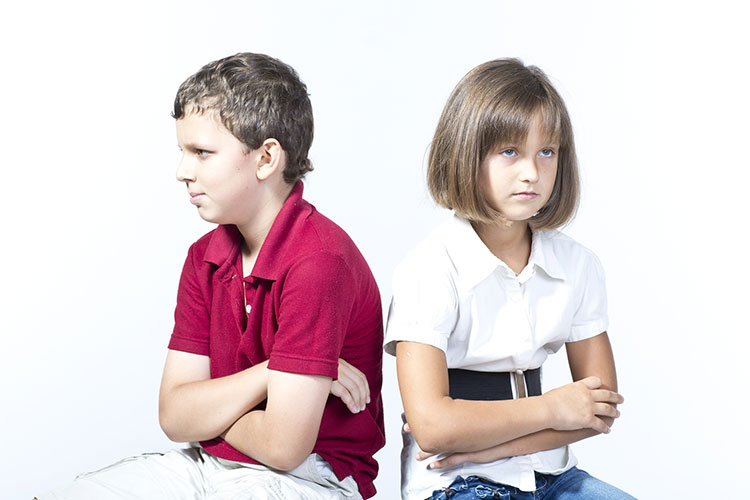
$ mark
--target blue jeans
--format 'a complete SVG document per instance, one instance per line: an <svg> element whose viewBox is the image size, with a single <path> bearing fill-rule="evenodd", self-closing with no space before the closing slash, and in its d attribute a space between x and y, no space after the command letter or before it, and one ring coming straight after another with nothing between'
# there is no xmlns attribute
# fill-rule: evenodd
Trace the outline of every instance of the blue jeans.
<svg viewBox="0 0 750 500"><path fill-rule="evenodd" d="M474 476L465 478L458 476L449 487L441 490L436 490L428 500L471 500L475 499L528 500L636 500L631 496L610 485L591 476L576 467L569 470L560 475L553 475L536 473L536 491L530 492L521 491L514 487L496 483Z"/></svg>

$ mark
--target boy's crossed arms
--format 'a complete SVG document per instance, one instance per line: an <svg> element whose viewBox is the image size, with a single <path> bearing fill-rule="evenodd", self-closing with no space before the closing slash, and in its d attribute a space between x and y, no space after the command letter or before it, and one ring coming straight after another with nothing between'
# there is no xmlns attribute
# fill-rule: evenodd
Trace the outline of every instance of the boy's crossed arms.
<svg viewBox="0 0 750 500"><path fill-rule="evenodd" d="M274 469L291 470L303 462L311 453L315 444L325 404L330 394L340 398L352 413L361 412L370 400L369 386L363 373L342 359L338 360L338 380L323 376L297 374L267 369L268 360L226 377L210 378L210 357L169 349L164 369L159 400L159 415L161 427L170 439L183 442L206 441L220 436L237 450ZM253 409L267 399L265 410Z"/></svg>

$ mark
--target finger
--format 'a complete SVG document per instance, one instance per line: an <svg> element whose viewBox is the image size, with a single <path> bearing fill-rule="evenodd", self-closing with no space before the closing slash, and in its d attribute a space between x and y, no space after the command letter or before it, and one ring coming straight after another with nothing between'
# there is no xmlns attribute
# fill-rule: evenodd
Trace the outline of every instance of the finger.
<svg viewBox="0 0 750 500"><path fill-rule="evenodd" d="M596 403L594 406L594 414L598 416L605 416L613 418L618 418L620 415L620 411L615 407L609 404L605 403Z"/></svg>
<svg viewBox="0 0 750 500"><path fill-rule="evenodd" d="M408 423L404 423L403 428L403 432L407 433L411 433L411 429Z"/></svg>
<svg viewBox="0 0 750 500"><path fill-rule="evenodd" d="M362 404L367 404L371 402L370 394L370 390L369 383L365 374L354 366L350 365L352 372L356 379L359 387L363 394L364 403Z"/></svg>
<svg viewBox="0 0 750 500"><path fill-rule="evenodd" d="M608 390L602 389L592 390L592 396L595 401L600 402L616 404L620 404L624 402L623 396L616 392Z"/></svg>
<svg viewBox="0 0 750 500"><path fill-rule="evenodd" d="M421 461L436 455L433 453L426 452L422 451L419 451L416 456L417 461Z"/></svg>
<svg viewBox="0 0 750 500"><path fill-rule="evenodd" d="M587 388L592 389L597 389L601 387L602 383L600 378L595 376L590 376L580 380L580 382L584 384Z"/></svg>
<svg viewBox="0 0 750 500"><path fill-rule="evenodd" d="M338 381L350 395L353 402L358 408L362 408L363 404L363 400L362 395L359 388L356 380L352 378L348 372L340 371Z"/></svg>
<svg viewBox="0 0 750 500"><path fill-rule="evenodd" d="M357 405L351 396L350 392L341 384L337 381L333 381L331 388L331 393L335 396L340 398L341 400L347 407L351 413L358 413L361 411L361 407Z"/></svg>
<svg viewBox="0 0 750 500"><path fill-rule="evenodd" d="M341 358L339 361L339 377L352 395L352 396L361 409L364 409L365 405L370 402L370 395L369 384L365 375L358 369Z"/></svg>
<svg viewBox="0 0 750 500"><path fill-rule="evenodd" d="M350 394L354 404L360 409L364 409L366 399L365 396L361 381L357 379L349 369L339 369L338 381Z"/></svg>
<svg viewBox="0 0 750 500"><path fill-rule="evenodd" d="M456 453L458 454L453 454L434 461L429 464L428 468L433 470L446 468L463 463L468 460L464 459L462 453Z"/></svg>
<svg viewBox="0 0 750 500"><path fill-rule="evenodd" d="M604 421L599 418L594 418L590 427L591 428L596 431L603 434L607 434L610 432L610 428Z"/></svg>

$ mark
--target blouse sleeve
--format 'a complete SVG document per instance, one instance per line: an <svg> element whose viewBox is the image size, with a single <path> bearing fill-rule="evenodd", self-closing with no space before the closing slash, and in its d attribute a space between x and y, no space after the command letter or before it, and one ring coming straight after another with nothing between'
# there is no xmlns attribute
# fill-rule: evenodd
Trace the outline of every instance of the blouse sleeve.
<svg viewBox="0 0 750 500"><path fill-rule="evenodd" d="M578 307L574 315L570 334L567 342L573 342L583 340L600 334L606 331L608 327L607 302L605 279L603 268L597 256L589 251L585 257L587 261L579 284L581 291Z"/></svg>
<svg viewBox="0 0 750 500"><path fill-rule="evenodd" d="M393 277L391 301L388 314L385 344L385 352L394 356L397 341L410 341L432 345L446 352L449 337L457 324L458 304L455 283L448 266L429 258L412 254L397 267Z"/></svg>

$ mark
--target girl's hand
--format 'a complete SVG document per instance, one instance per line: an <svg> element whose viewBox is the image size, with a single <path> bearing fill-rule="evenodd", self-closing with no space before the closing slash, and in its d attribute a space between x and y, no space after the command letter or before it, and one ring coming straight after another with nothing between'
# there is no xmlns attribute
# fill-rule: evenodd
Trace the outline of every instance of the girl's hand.
<svg viewBox="0 0 750 500"><path fill-rule="evenodd" d="M352 413L359 413L365 409L366 404L370 403L370 390L368 382L364 374L359 370L344 360L339 358L338 363L338 379L333 381L330 392L333 395L340 398Z"/></svg>
<svg viewBox="0 0 750 500"><path fill-rule="evenodd" d="M474 452L456 453L446 455L439 459L432 462L428 465L428 469L441 469L459 465L466 462L483 463L488 463L508 456L502 444L495 447ZM436 454L427 452L420 450L416 455L416 461L423 461L436 455ZM407 433L412 433L408 423L405 423L402 430Z"/></svg>
<svg viewBox="0 0 750 500"><path fill-rule="evenodd" d="M489 463L502 458L506 458L507 454L504 450L504 445L501 445L483 450L472 452L455 453L447 455L430 463L427 468L434 470L447 468L460 465L467 462L478 463ZM421 461L433 455L420 452L417 456L417 460Z"/></svg>
<svg viewBox="0 0 750 500"><path fill-rule="evenodd" d="M544 396L550 403L552 411L551 428L558 430L572 430L589 428L601 433L608 433L610 428L600 417L618 418L620 413L614 405L621 403L625 400L619 393L602 388L602 381L598 377L592 376L547 392Z"/></svg>

